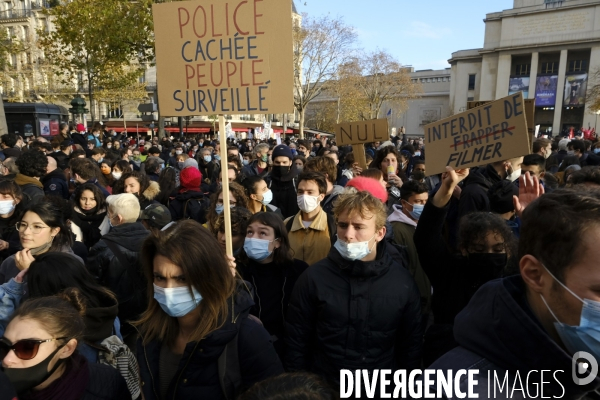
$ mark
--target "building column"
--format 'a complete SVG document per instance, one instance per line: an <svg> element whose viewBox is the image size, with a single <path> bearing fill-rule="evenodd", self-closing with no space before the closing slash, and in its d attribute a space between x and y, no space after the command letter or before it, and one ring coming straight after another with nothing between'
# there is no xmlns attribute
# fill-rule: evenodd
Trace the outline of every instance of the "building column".
<svg viewBox="0 0 600 400"><path fill-rule="evenodd" d="M530 77L529 92L528 99L535 99L536 83L537 74L539 61L539 53L537 52L532 53L530 68Z"/></svg>
<svg viewBox="0 0 600 400"><path fill-rule="evenodd" d="M510 81L512 56L509 54L499 55L498 70L495 100L504 97L508 96L509 85Z"/></svg>
<svg viewBox="0 0 600 400"><path fill-rule="evenodd" d="M567 64L568 50L564 49L566 50L561 50L560 56L558 76L556 98L552 131L553 136L560 134L561 130L561 122L562 114L566 72Z"/></svg>
<svg viewBox="0 0 600 400"><path fill-rule="evenodd" d="M597 80L594 72L599 68L600 64L600 47L592 47L591 50L590 59L588 69L588 90L594 86L600 84L600 80ZM586 97L586 103L584 115L583 127L587 128L588 126L595 127L597 132L600 127L600 123L596 127L596 114L597 110L592 110L590 107L593 103L592 99Z"/></svg>

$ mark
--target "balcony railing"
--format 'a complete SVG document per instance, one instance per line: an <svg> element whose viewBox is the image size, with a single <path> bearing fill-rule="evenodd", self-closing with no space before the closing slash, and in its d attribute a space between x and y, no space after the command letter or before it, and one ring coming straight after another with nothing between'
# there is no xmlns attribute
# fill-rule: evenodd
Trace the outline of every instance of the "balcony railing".
<svg viewBox="0 0 600 400"><path fill-rule="evenodd" d="M30 9L14 9L10 10L2 11L0 13L0 20L16 19L21 18L25 18L29 17L33 14L32 13Z"/></svg>
<svg viewBox="0 0 600 400"><path fill-rule="evenodd" d="M32 10L36 10L44 8L50 8L50 6L49 2L43 1L39 1L41 2L32 2L31 6L32 8Z"/></svg>

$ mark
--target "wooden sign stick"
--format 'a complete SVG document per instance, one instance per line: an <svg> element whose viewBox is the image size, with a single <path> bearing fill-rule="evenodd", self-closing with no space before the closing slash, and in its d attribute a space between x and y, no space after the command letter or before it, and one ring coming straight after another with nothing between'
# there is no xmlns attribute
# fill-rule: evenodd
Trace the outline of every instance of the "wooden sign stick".
<svg viewBox="0 0 600 400"><path fill-rule="evenodd" d="M366 158L365 148L364 144L353 144L352 147L353 155L354 153L355 162L358 163L359 167L363 169L363 171L367 169L367 165Z"/></svg>
<svg viewBox="0 0 600 400"><path fill-rule="evenodd" d="M222 187L224 210L223 208L224 219L226 250L226 255L233 257L231 221L230 204L230 198L228 177L227 158L227 135L225 125L225 116L221 114L219 116L219 137L220 145L221 167L221 173Z"/></svg>

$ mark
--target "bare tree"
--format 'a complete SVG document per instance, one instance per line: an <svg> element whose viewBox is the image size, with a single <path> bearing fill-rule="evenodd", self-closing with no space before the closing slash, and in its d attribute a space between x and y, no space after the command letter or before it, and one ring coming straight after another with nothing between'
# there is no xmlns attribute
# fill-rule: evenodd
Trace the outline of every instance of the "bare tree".
<svg viewBox="0 0 600 400"><path fill-rule="evenodd" d="M600 110L600 67L591 73L592 77L590 77L589 82L594 82L595 84L591 86L588 90L587 97L588 98L587 102L589 105L589 109L594 113L598 113Z"/></svg>
<svg viewBox="0 0 600 400"><path fill-rule="evenodd" d="M294 83L295 87L294 104L299 114L300 130L300 137L304 138L304 125L306 106L325 89L330 81L336 78L336 74L339 66L347 61L351 56L351 49L357 36L353 27L346 25L340 17L334 18L327 16L316 18L311 18L304 15L302 25L297 24L294 28Z"/></svg>
<svg viewBox="0 0 600 400"><path fill-rule="evenodd" d="M413 83L410 74L410 70L404 66L386 51L378 50L370 53L366 53L354 62L358 63L358 69L360 72L361 78L357 80L359 88L365 101L365 107L361 112L360 116L364 119L375 119L380 117L381 109L384 103L391 103L393 108L398 114L402 114L408 107L408 100L419 98L422 91L420 83Z"/></svg>

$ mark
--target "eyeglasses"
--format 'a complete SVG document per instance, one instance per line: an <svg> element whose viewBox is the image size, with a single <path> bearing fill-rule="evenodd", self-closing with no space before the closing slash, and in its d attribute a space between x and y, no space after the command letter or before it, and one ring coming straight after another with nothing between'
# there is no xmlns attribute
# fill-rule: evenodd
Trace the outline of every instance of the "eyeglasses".
<svg viewBox="0 0 600 400"><path fill-rule="evenodd" d="M20 233L24 233L27 229L29 227L33 233L33 234L37 234L41 232L41 230L47 228L51 228L48 226L31 226L26 223L22 222L17 222L15 226L16 226L16 228Z"/></svg>
<svg viewBox="0 0 600 400"><path fill-rule="evenodd" d="M0 360L4 359L11 349L20 360L31 360L37 356L40 345L43 343L51 342L57 340L61 340L68 339L65 337L43 340L29 339L24 339L20 340L15 343L12 343L7 339L3 337L0 340Z"/></svg>

